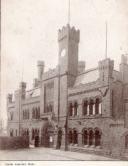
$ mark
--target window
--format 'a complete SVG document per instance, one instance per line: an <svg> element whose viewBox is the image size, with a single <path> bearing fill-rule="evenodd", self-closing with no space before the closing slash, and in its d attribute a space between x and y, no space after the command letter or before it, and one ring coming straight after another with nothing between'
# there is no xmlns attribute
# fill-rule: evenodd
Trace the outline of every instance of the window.
<svg viewBox="0 0 128 166"><path fill-rule="evenodd" d="M92 130L90 130L89 133L89 144L90 146L94 144L93 143L94 135Z"/></svg>
<svg viewBox="0 0 128 166"><path fill-rule="evenodd" d="M101 133L100 129L96 128L95 130L93 129L84 129L82 132L82 143L83 145L87 145L92 146L93 144L94 147L101 146Z"/></svg>
<svg viewBox="0 0 128 166"><path fill-rule="evenodd" d="M10 131L10 136L13 137L13 130Z"/></svg>
<svg viewBox="0 0 128 166"><path fill-rule="evenodd" d="M71 102L69 105L69 116L72 116L73 112L73 106Z"/></svg>
<svg viewBox="0 0 128 166"><path fill-rule="evenodd" d="M87 130L83 130L83 135L82 136L83 140L82 138L83 142L83 145L87 145L88 141L87 143L88 139L88 134Z"/></svg>
<svg viewBox="0 0 128 166"><path fill-rule="evenodd" d="M35 119L39 119L40 117L40 107L33 107L32 112L32 118Z"/></svg>
<svg viewBox="0 0 128 166"><path fill-rule="evenodd" d="M125 148L127 148L128 150L128 135L126 135L125 138Z"/></svg>
<svg viewBox="0 0 128 166"><path fill-rule="evenodd" d="M74 116L78 115L77 114L77 111L78 105L76 101L74 104Z"/></svg>
<svg viewBox="0 0 128 166"><path fill-rule="evenodd" d="M89 105L89 115L92 115L93 113L93 100L91 98Z"/></svg>
<svg viewBox="0 0 128 166"><path fill-rule="evenodd" d="M88 103L89 102L85 101L83 103L83 115L87 115L87 111Z"/></svg>
<svg viewBox="0 0 128 166"><path fill-rule="evenodd" d="M70 129L68 136L69 144L73 143L73 135L71 130Z"/></svg>
<svg viewBox="0 0 128 166"><path fill-rule="evenodd" d="M29 109L25 109L24 111L23 109L23 118L24 120L29 119Z"/></svg>
<svg viewBox="0 0 128 166"><path fill-rule="evenodd" d="M35 136L39 136L39 134L40 130L36 128L37 129L32 129L32 140L35 139ZM29 135L29 129L27 134Z"/></svg>
<svg viewBox="0 0 128 166"><path fill-rule="evenodd" d="M95 108L95 114L99 114L99 104L100 102L98 98L96 99Z"/></svg>
<svg viewBox="0 0 128 166"><path fill-rule="evenodd" d="M99 130L95 130L95 146L100 146L101 144L101 134Z"/></svg>
<svg viewBox="0 0 128 166"><path fill-rule="evenodd" d="M76 130L74 128L73 133L73 142L74 144L78 144L78 134Z"/></svg>
<svg viewBox="0 0 128 166"><path fill-rule="evenodd" d="M13 120L13 112L10 112L10 120Z"/></svg>

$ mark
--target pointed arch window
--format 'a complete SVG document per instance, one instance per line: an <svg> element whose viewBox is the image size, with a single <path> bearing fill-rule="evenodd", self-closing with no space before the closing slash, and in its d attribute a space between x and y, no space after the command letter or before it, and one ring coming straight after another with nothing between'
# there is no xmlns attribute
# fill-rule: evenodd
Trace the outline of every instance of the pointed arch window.
<svg viewBox="0 0 128 166"><path fill-rule="evenodd" d="M95 113L96 115L99 114L99 106L100 102L99 98L96 99L95 108Z"/></svg>
<svg viewBox="0 0 128 166"><path fill-rule="evenodd" d="M88 141L88 131L84 129L82 135L83 145L87 145Z"/></svg>
<svg viewBox="0 0 128 166"><path fill-rule="evenodd" d="M71 102L69 105L69 116L72 116L73 114L73 106Z"/></svg>
<svg viewBox="0 0 128 166"><path fill-rule="evenodd" d="M125 148L128 149L128 133L125 137Z"/></svg>
<svg viewBox="0 0 128 166"><path fill-rule="evenodd" d="M94 104L92 99L91 98L89 105L89 115L92 115L93 113L93 104Z"/></svg>
<svg viewBox="0 0 128 166"><path fill-rule="evenodd" d="M88 101L84 101L83 104L83 115L87 115L87 113Z"/></svg>
<svg viewBox="0 0 128 166"><path fill-rule="evenodd" d="M78 144L78 134L76 129L74 129L73 132L73 142L74 144Z"/></svg>
<svg viewBox="0 0 128 166"><path fill-rule="evenodd" d="M73 143L73 135L71 130L70 129L68 136L69 144Z"/></svg>
<svg viewBox="0 0 128 166"><path fill-rule="evenodd" d="M74 104L74 116L77 116L78 112L78 103L76 101Z"/></svg>
<svg viewBox="0 0 128 166"><path fill-rule="evenodd" d="M94 144L93 143L94 135L93 130L89 130L89 144L90 146Z"/></svg>
<svg viewBox="0 0 128 166"><path fill-rule="evenodd" d="M100 146L101 144L101 134L99 130L97 130L99 129L95 130L95 146Z"/></svg>

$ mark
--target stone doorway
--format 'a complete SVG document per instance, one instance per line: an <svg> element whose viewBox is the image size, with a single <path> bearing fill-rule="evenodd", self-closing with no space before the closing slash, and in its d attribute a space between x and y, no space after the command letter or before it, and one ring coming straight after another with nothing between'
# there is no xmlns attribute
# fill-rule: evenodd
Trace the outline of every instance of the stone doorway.
<svg viewBox="0 0 128 166"><path fill-rule="evenodd" d="M41 145L45 147L52 147L54 143L54 127L50 122L46 122L43 126L42 128L41 139Z"/></svg>

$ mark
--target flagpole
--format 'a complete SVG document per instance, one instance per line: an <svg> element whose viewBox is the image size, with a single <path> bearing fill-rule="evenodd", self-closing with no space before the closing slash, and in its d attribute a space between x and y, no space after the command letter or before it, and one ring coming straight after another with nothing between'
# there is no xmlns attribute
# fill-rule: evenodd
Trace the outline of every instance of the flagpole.
<svg viewBox="0 0 128 166"><path fill-rule="evenodd" d="M70 26L70 0L68 0L68 23Z"/></svg>
<svg viewBox="0 0 128 166"><path fill-rule="evenodd" d="M105 24L106 24L106 34L105 47L105 59L107 59L108 55L108 51L107 53L108 49L108 27L107 20Z"/></svg>

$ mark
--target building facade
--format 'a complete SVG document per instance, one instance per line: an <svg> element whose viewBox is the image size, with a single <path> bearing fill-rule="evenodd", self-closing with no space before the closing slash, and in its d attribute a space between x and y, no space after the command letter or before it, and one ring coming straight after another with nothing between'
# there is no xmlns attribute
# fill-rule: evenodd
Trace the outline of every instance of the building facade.
<svg viewBox="0 0 128 166"><path fill-rule="evenodd" d="M8 122L8 134L11 136L28 135L31 143L37 135L39 138L40 146L63 148L66 150L71 150L86 151L117 156L125 155L128 151L128 62L126 56L122 54L119 72L114 69L114 61L108 58L99 61L97 67L90 69L85 69L85 61L78 61L78 52L80 36L80 31L68 25L58 31L59 59L58 66L52 70L44 72L44 62L40 61L38 63L38 78L34 80L33 89L26 91L26 83L21 82L18 90L16 90L14 95L8 94L7 102Z"/></svg>

